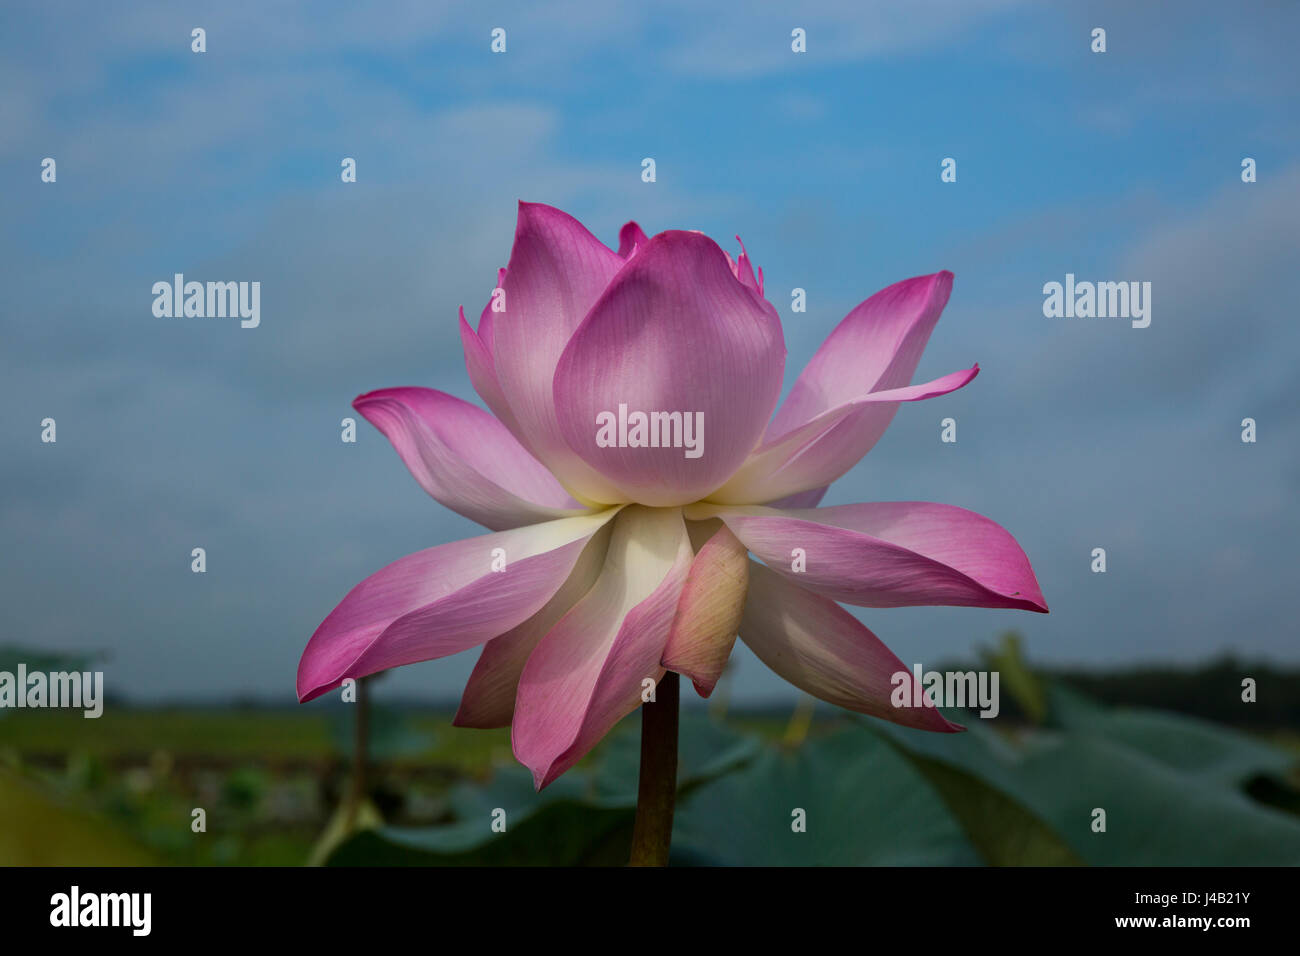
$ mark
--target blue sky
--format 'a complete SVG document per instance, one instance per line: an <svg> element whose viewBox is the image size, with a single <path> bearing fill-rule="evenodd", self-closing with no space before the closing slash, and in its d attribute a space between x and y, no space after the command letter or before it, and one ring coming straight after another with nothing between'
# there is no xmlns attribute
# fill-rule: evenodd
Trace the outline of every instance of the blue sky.
<svg viewBox="0 0 1300 956"><path fill-rule="evenodd" d="M139 697L255 695L291 701L297 656L317 623L358 579L401 555L478 530L424 496L380 435L363 422L358 445L337 440L354 395L384 385L428 385L473 398L460 360L455 308L480 309L509 253L517 199L552 202L613 243L622 222L743 237L786 324L788 385L830 329L857 302L898 279L947 267L957 273L953 296L917 374L921 381L979 361L983 374L961 393L904 408L871 456L834 487L826 502L917 499L969 506L1010 528L1034 561L1052 615L968 609L888 609L859 614L907 663L960 655L1014 625L1038 662L1198 661L1220 652L1299 661L1293 615L1300 425L1294 391L1300 346L1291 294L1300 242L1300 85L1292 57L1300 10L1292 4L1053 4L935 0L928 2L704 6L570 2L540 5L138 3L110 11L97 5L7 3L0 17L0 172L3 176L0 519L6 640L49 648L109 650L108 686ZM262 324L154 318L150 287L173 275L262 282ZM1153 324L1043 317L1041 286L1070 272L1087 279L1152 281ZM472 666L474 653L405 669L385 682L391 692L453 697ZM734 692L753 701L794 694L742 650ZM939 443L939 420L957 418L958 443ZM339 182L341 157L357 158L358 183ZM207 549L207 574L189 572L190 548ZM1108 549L1107 574L1089 572L1092 547ZM808 312L789 312L792 287L808 290ZM39 422L57 419L58 444L41 444ZM1255 417L1260 441L1243 445L1239 422ZM958 160L958 182L940 183L942 158ZM790 52L792 28L807 29L807 54ZM1091 29L1107 29L1107 53L1089 51ZM491 54L489 32L506 28L507 53ZM207 53L189 51L194 26L207 29ZM1240 182L1244 156L1257 159L1258 182ZM44 156L58 161L57 183L39 180ZM657 183L640 181L645 156L657 160Z"/></svg>

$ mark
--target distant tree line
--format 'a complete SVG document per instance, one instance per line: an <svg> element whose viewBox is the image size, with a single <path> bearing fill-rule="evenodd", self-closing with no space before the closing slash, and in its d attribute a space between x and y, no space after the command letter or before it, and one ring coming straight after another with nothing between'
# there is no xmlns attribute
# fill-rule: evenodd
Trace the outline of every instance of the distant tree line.
<svg viewBox="0 0 1300 956"><path fill-rule="evenodd" d="M1039 668L1037 672L1044 677L1054 678L1096 700L1112 704L1169 710L1235 726L1263 729L1300 729L1300 669L1286 668L1260 662L1246 663L1229 655L1197 667L1148 666L1104 671L1100 670ZM1242 681L1251 677L1255 682L1255 702L1244 703Z"/></svg>

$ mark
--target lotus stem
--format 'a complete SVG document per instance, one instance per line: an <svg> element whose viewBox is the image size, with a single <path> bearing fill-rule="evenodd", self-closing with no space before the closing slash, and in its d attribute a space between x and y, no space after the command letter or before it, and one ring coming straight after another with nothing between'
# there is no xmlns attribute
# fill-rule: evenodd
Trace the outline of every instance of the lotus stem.
<svg viewBox="0 0 1300 956"><path fill-rule="evenodd" d="M668 671L656 686L654 700L642 705L641 750L638 795L629 866L666 866L668 862L676 795L679 709L679 676Z"/></svg>

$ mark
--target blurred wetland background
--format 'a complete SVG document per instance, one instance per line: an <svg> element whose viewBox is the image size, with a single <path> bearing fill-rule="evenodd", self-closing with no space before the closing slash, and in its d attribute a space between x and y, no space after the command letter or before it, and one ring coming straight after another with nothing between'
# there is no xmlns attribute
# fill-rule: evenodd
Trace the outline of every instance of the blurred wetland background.
<svg viewBox="0 0 1300 956"><path fill-rule="evenodd" d="M679 865L1300 864L1300 672L1222 659L1201 667L1054 672L1028 667L1015 634L1005 634L974 659L937 665L934 670L995 669L1000 674L1001 712L993 719L949 711L968 733L927 735L802 699L792 707L729 707L729 676L708 703L684 694L674 863ZM454 709L385 698L383 676L363 681L360 702L272 708L250 700L221 707L178 704L141 707L109 697L102 718L86 719L76 710L0 710L0 865L615 864L625 862L636 788L639 717L630 715L584 762L539 795L511 755L509 731L452 728ZM19 659L50 670L97 667L95 658L54 657L6 647L0 669ZM1243 676L1257 680L1258 702L1241 703ZM806 833L790 828L795 808L806 811ZM1096 807L1106 809L1106 832L1092 831ZM204 809L206 831L193 830L195 808ZM497 810L505 810L505 833L491 828Z"/></svg>

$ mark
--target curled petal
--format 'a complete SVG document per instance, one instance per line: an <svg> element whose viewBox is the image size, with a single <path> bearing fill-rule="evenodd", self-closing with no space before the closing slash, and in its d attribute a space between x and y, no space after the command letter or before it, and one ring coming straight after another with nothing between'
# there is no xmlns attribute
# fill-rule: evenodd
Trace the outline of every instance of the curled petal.
<svg viewBox="0 0 1300 956"><path fill-rule="evenodd" d="M587 541L618 512L615 508L599 514L562 519L446 544L409 555L376 572L355 586L314 632L300 660L296 685L300 701L310 700L352 678L357 678L401 665L445 656L480 644L515 627L542 608L567 579Z"/></svg>
<svg viewBox="0 0 1300 956"><path fill-rule="evenodd" d="M906 391L933 328L949 297L953 276L948 271L898 282L865 300L845 317L809 361L765 432L763 445L752 459L715 500L744 504L774 499L827 484L844 474L874 446L891 422L900 401L912 401L940 395L965 385L976 372L957 373ZM883 393L894 393L895 398L884 400ZM800 455L797 460L788 452L792 448Z"/></svg>
<svg viewBox="0 0 1300 956"><path fill-rule="evenodd" d="M763 295L762 272L759 268L757 279L751 261L739 236L735 237L741 248L741 252L734 265L733 270L738 280L761 296Z"/></svg>
<svg viewBox="0 0 1300 956"><path fill-rule="evenodd" d="M701 234L678 231L658 234L628 262L574 334L559 361L554 383L555 403L564 437L581 458L602 473L626 498L657 507L677 505L700 499L718 487L736 470L756 444L780 391L785 352L779 319L771 305L735 279L719 246Z"/></svg>
<svg viewBox="0 0 1300 956"><path fill-rule="evenodd" d="M828 410L872 392L904 386L910 382L932 330L950 295L953 275L946 271L898 282L873 295L853 309L830 334L801 373L767 431L766 439L776 438ZM887 408L879 413L887 420L893 411Z"/></svg>
<svg viewBox="0 0 1300 956"><path fill-rule="evenodd" d="M823 412L810 421L759 446L725 485L709 496L712 501L740 504L753 503L783 498L828 485L849 470L862 457L863 422L872 420L882 407L894 408L901 402L919 401L954 391L968 384L980 372L977 365L930 382L871 393Z"/></svg>
<svg viewBox="0 0 1300 956"><path fill-rule="evenodd" d="M770 669L795 686L828 703L923 730L950 732L964 729L946 719L933 706L894 706L893 690L903 682L909 683L909 701L925 701L924 692L909 669L864 625L832 601L801 588L767 568L750 563L752 585L740 626L740 637Z"/></svg>
<svg viewBox="0 0 1300 956"><path fill-rule="evenodd" d="M837 601L868 607L939 605L1009 608L1046 612L1047 607L1028 559L1011 534L988 518L955 506L921 502L888 502L781 511L762 507L695 506L687 510L687 517L696 520L719 517L758 559L799 585ZM796 548L803 554L798 565L791 557Z"/></svg>
<svg viewBox="0 0 1300 956"><path fill-rule="evenodd" d="M619 246L618 255L624 259L628 259L640 248L644 247L650 241L636 221L630 221L621 228L619 235Z"/></svg>
<svg viewBox="0 0 1300 956"><path fill-rule="evenodd" d="M358 397L352 406L386 436L417 481L431 496L449 508L496 531L580 513L585 510L567 494L546 468L526 451L503 424L482 409L447 394L432 389L408 387L374 391Z"/></svg>
<svg viewBox="0 0 1300 956"><path fill-rule="evenodd" d="M710 697L730 655L738 629L747 591L749 562L746 547L725 527L720 527L694 557L681 597L662 659L663 667L692 679L699 696Z"/></svg>
<svg viewBox="0 0 1300 956"><path fill-rule="evenodd" d="M511 734L516 758L531 769L539 790L572 766L623 717L641 705L643 680L659 681L665 669L659 664L693 555L680 510L625 508L614 525L605 566L595 585L536 645L520 677Z"/></svg>

